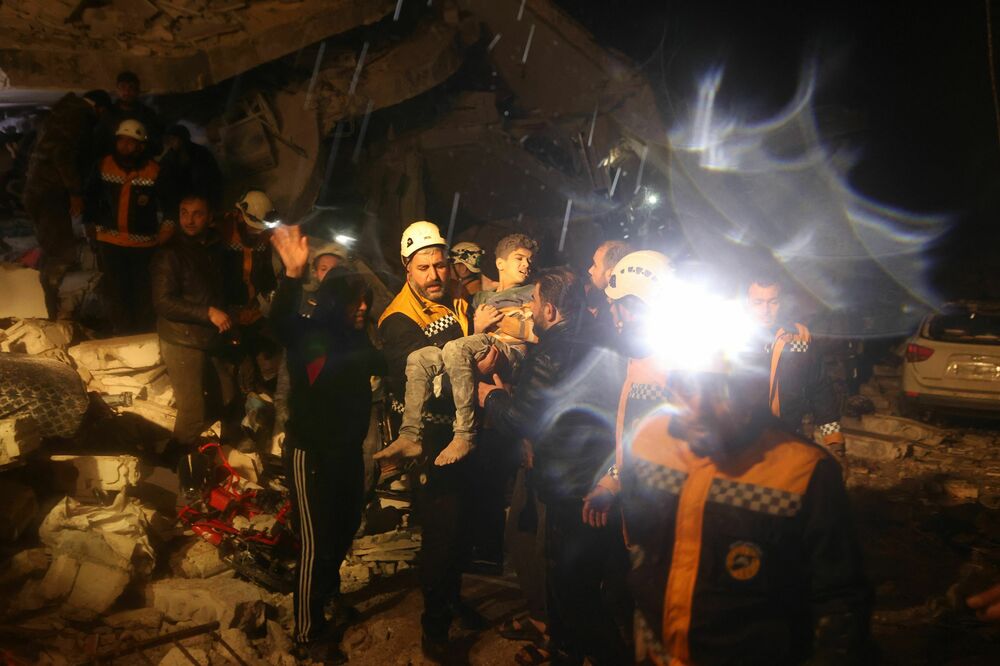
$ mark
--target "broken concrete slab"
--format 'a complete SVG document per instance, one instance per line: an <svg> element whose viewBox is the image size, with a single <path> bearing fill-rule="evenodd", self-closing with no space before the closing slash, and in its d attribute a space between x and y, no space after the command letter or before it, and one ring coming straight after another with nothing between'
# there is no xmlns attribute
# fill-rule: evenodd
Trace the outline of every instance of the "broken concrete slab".
<svg viewBox="0 0 1000 666"><path fill-rule="evenodd" d="M97 493L120 491L137 484L142 478L139 458L128 455L111 456L89 455L69 455L60 454L50 456L51 462L70 464L77 472L75 497L82 499L93 499Z"/></svg>
<svg viewBox="0 0 1000 666"><path fill-rule="evenodd" d="M229 464L241 477L253 483L257 483L263 470L263 463L258 453L244 453L227 446L222 448Z"/></svg>
<svg viewBox="0 0 1000 666"><path fill-rule="evenodd" d="M193 666L191 658L199 666L207 666L212 663L209 659L208 653L203 649L190 647L185 648L186 652L190 655L191 659L183 652L176 646L171 648L159 663L158 666Z"/></svg>
<svg viewBox="0 0 1000 666"><path fill-rule="evenodd" d="M33 417L27 417L0 419L0 465L5 465L38 449L41 443L41 434L37 423Z"/></svg>
<svg viewBox="0 0 1000 666"><path fill-rule="evenodd" d="M80 567L79 561L68 555L62 554L55 558L41 582L38 590L44 600L48 602L62 600L69 596L75 585Z"/></svg>
<svg viewBox="0 0 1000 666"><path fill-rule="evenodd" d="M155 631L159 630L162 624L163 618L163 613L155 608L141 608L132 610L124 611L103 617L102 620L105 625L118 629L147 629Z"/></svg>
<svg viewBox="0 0 1000 666"><path fill-rule="evenodd" d="M240 580L228 578L188 579L173 578L156 581L148 585L145 591L147 605L163 612L166 619L172 622L185 622L204 623L218 621L223 628L236 627L255 632L263 627L266 620L266 607L265 594L260 588Z"/></svg>
<svg viewBox="0 0 1000 666"><path fill-rule="evenodd" d="M977 501L980 494L978 485L968 481L960 479L948 479L941 482L942 489L951 500L962 503L966 502L973 503Z"/></svg>
<svg viewBox="0 0 1000 666"><path fill-rule="evenodd" d="M38 271L16 264L0 263L0 293L4 294L4 298L0 302L0 318L46 318L48 313Z"/></svg>
<svg viewBox="0 0 1000 666"><path fill-rule="evenodd" d="M159 426L172 433L176 419L176 409L159 404L148 400L134 399L132 405L119 407L120 411L139 415L146 420Z"/></svg>
<svg viewBox="0 0 1000 666"><path fill-rule="evenodd" d="M18 482L6 479L0 479L0 541L14 542L23 534L37 514L39 510L37 499L32 488Z"/></svg>
<svg viewBox="0 0 1000 666"><path fill-rule="evenodd" d="M171 569L175 575L184 578L208 578L229 569L228 565L221 560L217 547L200 538L196 538L176 552L170 559Z"/></svg>
<svg viewBox="0 0 1000 666"><path fill-rule="evenodd" d="M27 578L41 576L49 569L52 559L50 553L44 548L31 548L14 554L0 570L0 586L8 585L20 582Z"/></svg>
<svg viewBox="0 0 1000 666"><path fill-rule="evenodd" d="M148 369L162 364L162 358L160 353L158 336L154 333L87 341L69 348L69 354L79 364L93 373L122 369Z"/></svg>
<svg viewBox="0 0 1000 666"><path fill-rule="evenodd" d="M66 601L63 612L68 617L84 620L91 620L107 611L120 596L131 579L129 572L116 567L110 567L93 562L86 561L81 563L77 577L71 593Z"/></svg>
<svg viewBox="0 0 1000 666"><path fill-rule="evenodd" d="M67 350L74 337L73 325L66 321L49 321L41 319L21 319L0 333L0 351L31 354L36 355L55 349Z"/></svg>
<svg viewBox="0 0 1000 666"><path fill-rule="evenodd" d="M845 433L845 446L847 455L870 460L889 461L898 460L904 458L910 453L911 445L906 442L901 442L890 439L867 437Z"/></svg>
<svg viewBox="0 0 1000 666"><path fill-rule="evenodd" d="M268 666L269 662L264 661L261 654L250 642L246 634L241 629L230 628L220 630L219 634L228 646L239 658L246 666ZM215 643L213 650L213 659L217 658L223 663L237 663L232 654L220 643Z"/></svg>
<svg viewBox="0 0 1000 666"><path fill-rule="evenodd" d="M883 414L866 414L861 417L861 426L865 431L875 433L913 442L918 442L933 446L941 443L945 438L946 433L939 429L911 419Z"/></svg>

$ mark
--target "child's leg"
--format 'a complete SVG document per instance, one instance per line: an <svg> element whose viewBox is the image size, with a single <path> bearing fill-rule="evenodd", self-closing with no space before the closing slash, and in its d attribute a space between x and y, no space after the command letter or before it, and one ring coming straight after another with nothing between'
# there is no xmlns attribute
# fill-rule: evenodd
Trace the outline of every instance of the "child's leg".
<svg viewBox="0 0 1000 666"><path fill-rule="evenodd" d="M374 459L379 460L399 457L410 458L419 456L422 452L422 417L425 405L432 394L434 377L444 371L441 350L433 345L413 351L407 358L406 373L407 378L401 427L396 440L386 448L374 455Z"/></svg>
<svg viewBox="0 0 1000 666"><path fill-rule="evenodd" d="M453 429L454 437L452 441L439 455L435 461L437 465L451 464L466 456L474 448L475 434L475 405L476 393L475 362L487 353L493 341L485 334L476 334L448 342L441 351L446 373L448 377L456 410L456 415Z"/></svg>

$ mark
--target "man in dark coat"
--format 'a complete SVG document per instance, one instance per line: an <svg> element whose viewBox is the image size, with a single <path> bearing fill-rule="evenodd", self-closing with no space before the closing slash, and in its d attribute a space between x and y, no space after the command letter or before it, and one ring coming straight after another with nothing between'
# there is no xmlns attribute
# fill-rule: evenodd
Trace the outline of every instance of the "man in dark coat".
<svg viewBox="0 0 1000 666"><path fill-rule="evenodd" d="M175 217L180 195L196 188L206 195L213 210L220 210L223 183L222 174L213 153L206 147L192 142L190 132L186 126L178 124L167 129L164 139L166 151L160 161L161 172L167 187L163 192L165 214L171 218Z"/></svg>

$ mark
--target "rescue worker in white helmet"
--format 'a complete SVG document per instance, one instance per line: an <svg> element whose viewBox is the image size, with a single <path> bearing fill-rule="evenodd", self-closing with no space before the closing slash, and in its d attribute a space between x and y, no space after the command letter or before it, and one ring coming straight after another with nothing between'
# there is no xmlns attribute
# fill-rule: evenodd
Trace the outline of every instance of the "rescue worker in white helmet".
<svg viewBox="0 0 1000 666"><path fill-rule="evenodd" d="M430 658L441 660L449 652L448 631L456 614L466 628L485 628L485 623L479 615L460 601L461 566L465 553L474 480L468 472L468 459L447 465L436 465L432 463L452 439L452 424L456 414L449 395L428 399L423 410L422 452L412 477L418 481L414 489L417 517L423 529L421 552L420 582L424 605L421 617L423 650ZM448 258L447 243L434 223L420 220L408 226L401 237L401 260L406 272L406 283L381 316L378 328L388 366L387 385L393 404L392 425L398 429L407 389L407 360L411 353L429 345L439 347L470 333L470 318L466 301L450 294L451 267Z"/></svg>
<svg viewBox="0 0 1000 666"><path fill-rule="evenodd" d="M481 263L484 251L478 244L466 241L457 243L450 248L449 255L452 265L454 278L460 289L462 296L470 300L475 293L483 290Z"/></svg>
<svg viewBox="0 0 1000 666"><path fill-rule="evenodd" d="M641 331L639 325L655 319L655 309L671 302L664 292L685 288L684 282L664 280L664 258L653 253L632 253L618 262L607 291L622 335L647 337L646 341L627 340L634 365L623 388L618 417L616 463L587 499L585 521L604 521L613 496L621 504L625 535L634 565L628 581L637 607L635 633L639 660L660 665L722 663L769 664L822 663L864 664L871 660L869 628L871 592L863 573L860 550L838 464L824 449L796 436L769 412L766 400L767 373L745 365L721 346L702 358L705 363L688 367L682 355L673 355L670 364L650 373L660 351L672 342L669 330Z"/></svg>
<svg viewBox="0 0 1000 666"><path fill-rule="evenodd" d="M266 314L268 301L277 285L276 276L280 266L273 254L270 243L271 231L280 222L277 211L266 193L257 189L248 189L236 203L235 208L227 212L219 224L225 258L223 273L226 283L227 305L234 311L236 323L242 327L252 326Z"/></svg>
<svg viewBox="0 0 1000 666"><path fill-rule="evenodd" d="M126 118L115 130L114 151L101 160L96 176L89 190L83 221L95 228L87 234L96 240L112 326L117 335L150 331L153 327L154 317L150 295L151 289L149 265L155 249L174 234L175 220L161 218L160 201L163 184L160 180L160 169L147 150L147 131L141 122Z"/></svg>

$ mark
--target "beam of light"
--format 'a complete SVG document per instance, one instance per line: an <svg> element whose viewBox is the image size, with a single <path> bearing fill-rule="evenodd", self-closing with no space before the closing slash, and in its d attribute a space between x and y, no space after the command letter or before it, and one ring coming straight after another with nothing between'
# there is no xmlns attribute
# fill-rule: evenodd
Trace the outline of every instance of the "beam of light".
<svg viewBox="0 0 1000 666"><path fill-rule="evenodd" d="M357 239L351 236L344 234L336 234L334 237L334 241L348 248L354 244Z"/></svg>
<svg viewBox="0 0 1000 666"><path fill-rule="evenodd" d="M322 41L320 45L314 64L313 70L310 79L307 90L303 107L304 110L308 109L320 67L322 62L326 47L326 41Z"/></svg>
<svg viewBox="0 0 1000 666"><path fill-rule="evenodd" d="M367 53L369 46L369 42L365 41L363 45L362 49L359 55L357 63L348 92L348 97L352 97L359 81L360 75Z"/></svg>
<svg viewBox="0 0 1000 666"><path fill-rule="evenodd" d="M522 64L525 64L529 53L533 37L535 30L535 26L533 23L529 29L529 33L525 45L521 61Z"/></svg>
<svg viewBox="0 0 1000 666"><path fill-rule="evenodd" d="M723 112L717 103L724 76L722 68L711 69L700 79L696 101L687 118L676 124L669 136L673 152L669 167L669 198L684 238L697 256L736 267L755 254L774 262L819 304L831 312L874 304L889 314L872 334L893 334L908 331L921 308L936 307L940 300L928 282L929 250L950 227L950 215L911 212L873 200L850 187L847 175L861 156L860 146L832 148L824 143L815 119L816 68L810 63L804 68L795 95L780 111L763 121L751 122Z"/></svg>
<svg viewBox="0 0 1000 666"><path fill-rule="evenodd" d="M369 100L362 122L354 150L352 156L352 162L356 165L359 161L363 146L364 140L368 127L369 122L374 106L374 100Z"/></svg>
<svg viewBox="0 0 1000 666"><path fill-rule="evenodd" d="M393 17L393 22L397 21L400 17L403 4L404 0L397 0L397 3Z"/></svg>
<svg viewBox="0 0 1000 666"><path fill-rule="evenodd" d="M487 50L488 52L493 50L493 49L501 39L502 33L497 33L492 39L488 45Z"/></svg>
<svg viewBox="0 0 1000 666"><path fill-rule="evenodd" d="M516 20L521 21L523 16L526 0L521 0L520 6L516 15Z"/></svg>
<svg viewBox="0 0 1000 666"><path fill-rule="evenodd" d="M564 216L564 218L558 246L558 250L560 254L563 250L568 227L568 223L570 218L573 203L572 199L568 199Z"/></svg>
<svg viewBox="0 0 1000 666"><path fill-rule="evenodd" d="M447 235L446 237L447 245L450 247L452 243L453 234L459 206L460 197L460 193L456 191L453 197L453 203L450 216Z"/></svg>

